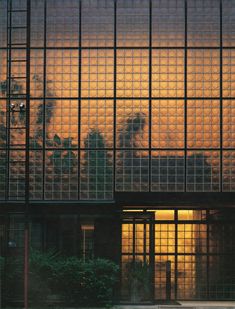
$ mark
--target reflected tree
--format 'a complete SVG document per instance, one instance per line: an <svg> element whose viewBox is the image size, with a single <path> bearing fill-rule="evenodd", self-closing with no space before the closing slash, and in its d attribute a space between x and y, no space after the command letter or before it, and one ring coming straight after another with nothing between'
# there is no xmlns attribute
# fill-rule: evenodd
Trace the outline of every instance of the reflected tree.
<svg viewBox="0 0 235 309"><path fill-rule="evenodd" d="M140 112L129 115L129 116L124 124L122 129L119 133L119 142L120 148L124 149L119 151L118 169L117 173L119 176L117 180L117 186L124 181L125 185L125 190L139 190L144 182L147 187L148 177L145 176L148 174L147 156L144 160L140 158L138 147L138 137L142 135L144 128L146 124L146 114ZM134 187L133 189L132 184Z"/></svg>
<svg viewBox="0 0 235 309"><path fill-rule="evenodd" d="M84 141L85 148L83 161L82 164L82 177L81 181L83 185L82 188L82 194L83 198L96 199L104 199L106 195L106 197L111 197L110 195L112 191L112 173L113 175L111 157L106 149L106 142L104 137L98 129L91 129L88 133Z"/></svg>

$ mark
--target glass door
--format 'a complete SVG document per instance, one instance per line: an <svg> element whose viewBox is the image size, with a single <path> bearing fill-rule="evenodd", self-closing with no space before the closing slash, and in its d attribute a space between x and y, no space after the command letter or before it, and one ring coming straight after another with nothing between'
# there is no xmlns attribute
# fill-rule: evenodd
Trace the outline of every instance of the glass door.
<svg viewBox="0 0 235 309"><path fill-rule="evenodd" d="M154 299L154 229L153 231L154 223L154 218L152 212L145 213L131 212L125 213L124 211L122 221L122 277L121 292L122 300L131 303L145 303L152 302Z"/></svg>

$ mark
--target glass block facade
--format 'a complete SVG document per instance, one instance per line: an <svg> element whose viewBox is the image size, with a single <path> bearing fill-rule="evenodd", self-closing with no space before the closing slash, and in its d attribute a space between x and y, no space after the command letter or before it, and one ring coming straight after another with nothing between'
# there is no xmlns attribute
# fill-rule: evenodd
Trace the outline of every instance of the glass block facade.
<svg viewBox="0 0 235 309"><path fill-rule="evenodd" d="M0 79L1 133L0 137L1 157L1 182L0 191L2 200L22 200L25 183L25 140L29 129L30 200L113 200L116 194L135 191L156 192L166 191L175 192L211 192L234 191L235 181L234 156L234 94L235 84L234 53L235 41L233 32L235 3L227 0L175 0L113 1L91 0L87 1L69 0L30 0L30 18L27 19L27 0L2 0L0 4ZM26 111L18 109L21 103L26 104L26 99L30 107L29 123L26 128Z"/></svg>
<svg viewBox="0 0 235 309"><path fill-rule="evenodd" d="M25 298L32 302L34 296L31 289L23 280L23 274L27 274L27 262L34 249L47 254L53 247L63 259L72 256L85 261L98 258L110 259L120 266L121 272L116 299L129 302L151 302L162 300L235 300L235 292L235 117L235 0L0 0L0 262L4 259L8 268L1 269L0 279L5 278L18 260L20 265L15 285L3 280L0 284L0 307L20 303ZM146 273L147 289L141 291L137 299L132 295L130 277L133 265ZM54 297L42 297L49 305ZM38 272L38 280L48 281ZM29 277L34 272L31 267Z"/></svg>

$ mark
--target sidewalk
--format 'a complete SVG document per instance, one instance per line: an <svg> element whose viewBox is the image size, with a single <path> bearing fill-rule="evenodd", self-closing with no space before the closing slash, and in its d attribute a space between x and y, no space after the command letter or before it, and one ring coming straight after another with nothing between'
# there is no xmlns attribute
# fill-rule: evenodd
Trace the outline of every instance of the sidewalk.
<svg viewBox="0 0 235 309"><path fill-rule="evenodd" d="M131 305L124 305L114 306L114 309L168 309L166 308L173 309L229 309L233 308L235 309L235 301L183 301L179 301L179 305L135 305L137 306Z"/></svg>

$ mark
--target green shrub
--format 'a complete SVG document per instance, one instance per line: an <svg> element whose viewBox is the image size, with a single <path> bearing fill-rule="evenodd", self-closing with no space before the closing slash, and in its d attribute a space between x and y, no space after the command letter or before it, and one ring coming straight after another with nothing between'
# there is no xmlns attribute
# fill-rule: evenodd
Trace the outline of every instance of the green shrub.
<svg viewBox="0 0 235 309"><path fill-rule="evenodd" d="M97 259L84 261L75 257L63 257L54 251L50 251L46 253L42 253L31 249L29 263L29 297L31 305L40 305L47 302L53 298L61 302L66 305L77 305L87 306L108 305L112 303L114 288L118 279L118 266L111 261L103 259ZM15 292L18 287L14 285L17 280L23 288L23 262L22 258L10 257L7 262L7 286L10 288L8 297L14 298Z"/></svg>

